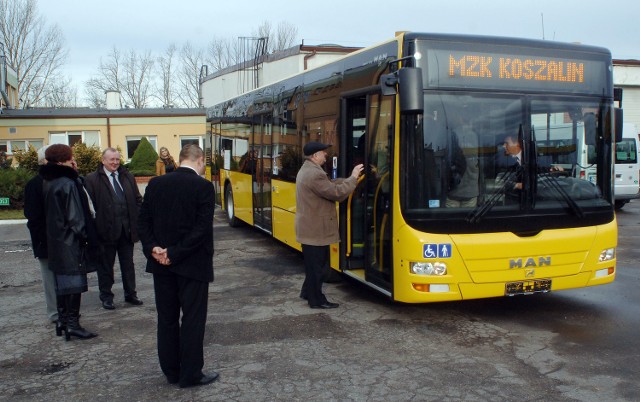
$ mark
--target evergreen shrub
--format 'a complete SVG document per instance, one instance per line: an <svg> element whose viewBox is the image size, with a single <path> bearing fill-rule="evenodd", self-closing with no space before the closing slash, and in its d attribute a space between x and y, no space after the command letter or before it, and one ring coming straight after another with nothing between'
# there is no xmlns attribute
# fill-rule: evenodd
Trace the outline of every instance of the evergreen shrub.
<svg viewBox="0 0 640 402"><path fill-rule="evenodd" d="M91 146L78 142L73 147L73 154L77 164L79 175L84 176L95 171L101 165L102 153L99 147L95 145Z"/></svg>
<svg viewBox="0 0 640 402"><path fill-rule="evenodd" d="M135 176L155 176L155 165L159 155L157 153L147 139L143 137L140 142L129 163L129 171Z"/></svg>
<svg viewBox="0 0 640 402"><path fill-rule="evenodd" d="M23 169L25 169L34 173L37 173L39 169L38 158L37 150L31 145L29 145L27 150L19 150L21 149L14 150L13 156L18 163L18 166Z"/></svg>
<svg viewBox="0 0 640 402"><path fill-rule="evenodd" d="M9 168L7 169L0 169L0 197L4 198L8 196L10 204L8 208L4 206L1 208L16 209L24 209L24 190L26 183L37 173L23 168Z"/></svg>

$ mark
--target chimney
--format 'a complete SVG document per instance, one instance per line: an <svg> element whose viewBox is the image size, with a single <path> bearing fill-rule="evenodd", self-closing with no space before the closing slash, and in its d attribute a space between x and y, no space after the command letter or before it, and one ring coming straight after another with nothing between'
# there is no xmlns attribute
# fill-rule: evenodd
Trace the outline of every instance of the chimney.
<svg viewBox="0 0 640 402"><path fill-rule="evenodd" d="M120 91L114 90L107 90L109 91L105 91L106 97L106 109L111 110L117 110L122 109L121 97L120 96Z"/></svg>

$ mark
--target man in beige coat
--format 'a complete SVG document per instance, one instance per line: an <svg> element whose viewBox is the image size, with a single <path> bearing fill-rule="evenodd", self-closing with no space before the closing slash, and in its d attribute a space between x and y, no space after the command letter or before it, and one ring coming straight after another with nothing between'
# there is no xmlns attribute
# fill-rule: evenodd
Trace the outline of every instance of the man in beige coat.
<svg viewBox="0 0 640 402"><path fill-rule="evenodd" d="M355 189L358 177L364 168L362 164L355 166L350 177L343 179L330 180L321 166L326 162L327 154L325 150L332 145L315 142L309 142L304 146L303 150L306 160L296 176L296 211L295 222L296 240L301 243L305 266L305 277L300 296L308 301L310 307L324 309L335 308L340 305L328 301L322 291L322 285L330 269L330 244L339 242L338 222L335 203L345 200Z"/></svg>

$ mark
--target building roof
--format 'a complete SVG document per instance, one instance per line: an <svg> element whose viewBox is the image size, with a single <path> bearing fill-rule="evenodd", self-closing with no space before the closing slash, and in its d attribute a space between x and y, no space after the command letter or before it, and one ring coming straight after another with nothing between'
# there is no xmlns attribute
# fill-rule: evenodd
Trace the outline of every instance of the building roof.
<svg viewBox="0 0 640 402"><path fill-rule="evenodd" d="M309 45L298 45L273 53L260 56L258 61L261 63L267 62L268 63L294 56L302 54L317 53L330 53L347 54L362 49L361 47L349 47L333 44ZM249 60L222 69L209 74L202 78L202 82L208 81L227 74L252 67L254 60Z"/></svg>
<svg viewBox="0 0 640 402"><path fill-rule="evenodd" d="M631 59L623 60L617 59L613 59L612 61L613 65L618 66L633 66L640 67L640 60Z"/></svg>
<svg viewBox="0 0 640 402"><path fill-rule="evenodd" d="M113 110L109 109L73 108L33 108L31 109L4 109L0 111L0 119L19 118L31 118L35 119L56 118L98 118L121 117L173 117L196 116L206 116L206 109L202 108L156 108L134 109L117 109Z"/></svg>

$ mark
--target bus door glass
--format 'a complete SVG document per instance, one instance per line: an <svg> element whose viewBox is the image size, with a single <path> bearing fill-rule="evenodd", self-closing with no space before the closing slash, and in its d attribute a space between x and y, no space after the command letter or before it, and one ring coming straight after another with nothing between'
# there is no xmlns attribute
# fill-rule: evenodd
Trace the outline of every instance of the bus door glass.
<svg viewBox="0 0 640 402"><path fill-rule="evenodd" d="M362 95L344 100L342 130L343 147L346 151L346 167L344 171L344 176L349 175L356 164L364 164L365 168L363 171L364 177L368 174L365 149L367 140L366 129L367 122L366 109L366 96ZM367 240L367 226L365 212L367 211L366 182L361 179L352 195L346 200L346 223L345 227L346 235L346 264L345 269L365 269L365 244Z"/></svg>
<svg viewBox="0 0 640 402"><path fill-rule="evenodd" d="M391 224L392 176L392 161L393 119L393 103L391 97L383 97L379 93L369 97L369 122L368 126L369 140L366 146L367 161L368 165L366 178L368 195L368 203L367 208L369 220L372 229L370 233L372 240L367 245L367 279L389 289L392 281L392 228Z"/></svg>
<svg viewBox="0 0 640 402"><path fill-rule="evenodd" d="M261 115L254 127L254 134L252 148L252 156L255 160L252 174L253 208L255 225L265 230L271 231L272 224L271 207L271 183L272 161L272 126L271 121L267 115Z"/></svg>
<svg viewBox="0 0 640 402"><path fill-rule="evenodd" d="M359 183L348 203L350 222L347 247L348 263L347 267L351 269L364 269L365 279L387 289L391 288L392 269L391 234L391 165L392 115L392 98L375 94L346 99L346 118L344 132L348 151L346 175L350 173L353 167L360 163L364 163L364 176Z"/></svg>

